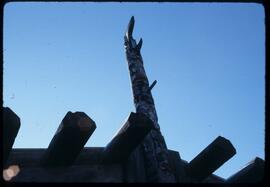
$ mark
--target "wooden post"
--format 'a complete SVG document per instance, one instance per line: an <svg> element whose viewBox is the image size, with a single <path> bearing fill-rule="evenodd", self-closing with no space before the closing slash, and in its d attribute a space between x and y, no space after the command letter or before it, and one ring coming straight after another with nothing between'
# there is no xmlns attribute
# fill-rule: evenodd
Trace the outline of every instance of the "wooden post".
<svg viewBox="0 0 270 187"><path fill-rule="evenodd" d="M226 180L226 183L255 183L262 182L262 181L264 177L264 160L263 160L260 158L256 157L255 159L250 162L242 169L230 177Z"/></svg>
<svg viewBox="0 0 270 187"><path fill-rule="evenodd" d="M144 158L143 153L144 155L143 150L140 146L138 146L129 157L127 161L123 164L123 173L124 175L123 182L128 183L135 183L135 182L139 183L143 183L147 182L146 174L145 171L146 171L145 164L146 164Z"/></svg>
<svg viewBox="0 0 270 187"><path fill-rule="evenodd" d="M158 118L156 112L154 102L146 73L144 69L142 55L141 57L140 51L142 44L142 38L138 43L133 39L132 34L134 26L135 21L133 15L130 21L126 34L124 38L125 42L124 44L125 48L129 71L131 80L134 102L137 113L143 113L151 119L154 123L155 129L151 131L147 137L144 140L140 148L136 150L143 149L145 162L146 173L146 177L149 182L176 182L172 169L169 164L168 152L166 144L162 135L160 129L158 122Z"/></svg>
<svg viewBox="0 0 270 187"><path fill-rule="evenodd" d="M189 176L193 178L197 181L200 182L204 179L206 178L210 175L217 169L233 156L237 153L230 141L220 136L219 136L209 145L194 158L187 166L187 172Z"/></svg>
<svg viewBox="0 0 270 187"><path fill-rule="evenodd" d="M182 183L186 182L186 178L185 174L184 165L181 159L179 152L171 150L168 150L169 156L170 164L174 172L174 173L176 180L177 183Z"/></svg>
<svg viewBox="0 0 270 187"><path fill-rule="evenodd" d="M51 166L68 166L73 163L79 153L83 148L85 144L96 128L95 122L83 112L79 112L71 113L73 112L68 112L62 121L57 130L46 151L42 159L42 163L44 167Z"/></svg>
<svg viewBox="0 0 270 187"><path fill-rule="evenodd" d="M3 164L5 164L7 160L13 145L16 137L18 133L20 126L20 119L11 109L7 107L3 107L3 128Z"/></svg>
<svg viewBox="0 0 270 187"><path fill-rule="evenodd" d="M150 130L154 128L154 125L152 121L146 116L142 113L134 113L132 112L129 116L127 121L112 140L111 141L105 148L104 151L104 162L122 162L127 160L130 155L135 149L143 140L150 131Z"/></svg>

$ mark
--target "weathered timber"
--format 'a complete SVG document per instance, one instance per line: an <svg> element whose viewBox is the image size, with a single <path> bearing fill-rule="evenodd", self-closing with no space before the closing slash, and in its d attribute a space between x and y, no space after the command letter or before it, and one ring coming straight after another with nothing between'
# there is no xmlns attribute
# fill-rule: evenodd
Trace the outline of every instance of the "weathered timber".
<svg viewBox="0 0 270 187"><path fill-rule="evenodd" d="M123 165L124 182L128 183L132 183L136 182L143 183L147 182L146 174L145 171L146 171L143 154L143 151L139 145L133 152L128 159Z"/></svg>
<svg viewBox="0 0 270 187"><path fill-rule="evenodd" d="M97 164L95 165L73 165L67 168L65 167L58 167L50 168L34 167L20 168L20 171L17 176L12 179L12 182L46 182L50 183L54 182L69 183L83 182L88 183L106 183L123 182L123 177L122 168L120 164L106 165L101 165Z"/></svg>
<svg viewBox="0 0 270 187"><path fill-rule="evenodd" d="M122 163L110 164L102 164L100 161L103 153L104 147L84 147L76 159L70 167L59 167L43 168L40 164L40 159L44 154L46 150L45 148L27 148L29 149L21 148L13 148L10 153L7 163L9 165L18 165L20 170L18 175L10 181L17 182L86 182L138 182L136 181L147 182L144 170L145 170L141 152L135 152L139 155L134 154L134 159L128 160L130 165L124 169ZM182 165L186 165L188 164L185 160L181 160L179 164L179 154L175 151L168 150L169 152L170 164L174 163L173 172L176 174L180 174ZM207 178L207 182L222 182L223 179L213 174ZM178 176L181 177L180 182L186 182L188 181L182 180L183 176ZM170 159L174 156L173 160Z"/></svg>
<svg viewBox="0 0 270 187"><path fill-rule="evenodd" d="M184 169L184 165L181 159L179 152L171 150L168 150L169 155L169 159L171 167L175 176L175 178L177 183L186 182L185 172Z"/></svg>
<svg viewBox="0 0 270 187"><path fill-rule="evenodd" d="M221 177L214 174L211 174L211 175L206 178L206 179L201 182L203 183L224 183L225 181L225 179Z"/></svg>
<svg viewBox="0 0 270 187"><path fill-rule="evenodd" d="M174 182L176 181L171 167L170 167L168 159L168 152L166 144L164 139L161 133L156 112L153 98L151 93L151 89L144 69L142 55L141 57L140 51L142 44L142 38L137 45L135 38L134 40L132 36L135 21L133 15L129 23L127 31L124 38L125 42L124 44L125 48L127 61L131 80L133 96L135 107L137 113L143 113L149 117L154 123L155 128L147 135L142 144L137 150L138 151L142 148L145 162L146 176L148 182Z"/></svg>
<svg viewBox="0 0 270 187"><path fill-rule="evenodd" d="M20 126L20 119L11 109L7 107L3 107L3 128L3 161L4 167L8 158L16 137L18 133Z"/></svg>
<svg viewBox="0 0 270 187"><path fill-rule="evenodd" d="M154 125L151 119L148 118L145 114L141 113L135 113L131 112L126 122L119 131L105 148L104 150L104 154L103 158L105 163L107 162L111 163L112 162L122 162L127 160L130 155L135 149L143 140L150 131L150 130L154 128Z"/></svg>
<svg viewBox="0 0 270 187"><path fill-rule="evenodd" d="M78 154L83 148L85 144L96 128L95 122L83 112L79 112L71 113L73 112L68 112L62 121L57 130L46 151L42 160L42 165L47 167L48 166L68 166L73 163L76 158Z"/></svg>
<svg viewBox="0 0 270 187"><path fill-rule="evenodd" d="M7 166L14 165L18 165L21 167L42 167L41 163L40 162L41 159L44 155L47 149L43 148L13 148L11 152L7 161ZM73 165L91 165L100 164L104 148L105 147L94 147L88 148L90 147L84 147L80 152L77 157L73 163Z"/></svg>
<svg viewBox="0 0 270 187"><path fill-rule="evenodd" d="M226 183L255 183L262 182L264 175L264 160L263 160L260 158L256 157L255 159L251 161L242 169L230 177L226 180Z"/></svg>
<svg viewBox="0 0 270 187"><path fill-rule="evenodd" d="M209 176L217 169L233 156L237 153L230 141L220 136L219 136L209 145L194 158L187 166L187 174L193 178L197 181L200 182L205 179Z"/></svg>
<svg viewBox="0 0 270 187"><path fill-rule="evenodd" d="M182 172L178 175L181 175L179 176L180 180L180 183L198 183L198 181L187 174L186 169L189 163L185 160L181 159L181 170ZM202 181L202 183L224 183L225 181L225 179L221 177L214 174L211 174L211 175L207 177L207 178ZM178 166L180 165L176 166L176 167L180 167ZM182 169L183 168L184 171L182 171Z"/></svg>

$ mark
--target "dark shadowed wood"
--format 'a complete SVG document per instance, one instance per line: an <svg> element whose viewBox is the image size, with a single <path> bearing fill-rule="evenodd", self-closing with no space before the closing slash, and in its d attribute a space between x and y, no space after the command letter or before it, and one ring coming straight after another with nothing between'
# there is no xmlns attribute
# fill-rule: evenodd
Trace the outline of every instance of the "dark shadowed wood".
<svg viewBox="0 0 270 187"><path fill-rule="evenodd" d="M73 165L69 167L58 167L50 168L34 167L20 168L20 171L18 175L12 179L12 182L50 182L48 183L55 182L67 183L82 182L96 182L100 183L123 182L122 169L121 164L107 165L103 165L95 164L93 165Z"/></svg>
<svg viewBox="0 0 270 187"><path fill-rule="evenodd" d="M225 181L225 179L221 177L214 174L211 174L211 175L207 177L207 178L202 181L202 183L224 183Z"/></svg>
<svg viewBox="0 0 270 187"><path fill-rule="evenodd" d="M143 140L150 131L150 130L154 128L154 125L152 121L145 115L141 113L134 113L132 112L129 116L126 122L119 131L113 138L109 144L105 147L104 152L104 162L122 162L127 160L130 155L135 149Z"/></svg>
<svg viewBox="0 0 270 187"><path fill-rule="evenodd" d="M214 174L211 174L211 175L206 178L206 179L201 182L203 183L224 183L225 181L225 179L221 177Z"/></svg>
<svg viewBox="0 0 270 187"><path fill-rule="evenodd" d="M3 121L2 125L3 133L3 164L5 165L6 162L8 158L13 145L16 137L18 133L20 126L20 119L11 109L7 107L3 107Z"/></svg>
<svg viewBox="0 0 270 187"><path fill-rule="evenodd" d="M175 178L177 183L186 182L185 174L184 165L181 160L181 158L179 154L179 152L171 150L168 150L169 155L169 159L171 167L175 176Z"/></svg>
<svg viewBox="0 0 270 187"><path fill-rule="evenodd" d="M43 159L42 157L42 162L43 166L67 166L73 163L77 156L83 148L85 144L96 128L95 122L83 112L79 112L71 113L73 112L68 112L62 121L58 128L45 153Z"/></svg>
<svg viewBox="0 0 270 187"><path fill-rule="evenodd" d="M147 181L144 170L145 170L143 160L139 151L135 152L140 156L136 157L137 154L134 154L135 158L128 160L130 165L125 168L122 163L116 164L103 164L100 162L104 147L88 147L83 149L70 167L61 167L43 168L40 164L40 159L43 155L47 149L32 149L16 148L11 150L10 155L7 161L8 165L18 165L20 169L19 175L14 178L13 181L22 182L139 182L145 182ZM181 163L178 163L179 159L179 154L175 151L169 151L170 158L170 162L174 163L173 172L177 173L177 172L181 173L181 166L186 166L189 164L184 160L180 160ZM225 181L222 178L212 174L207 178L206 182L217 182L219 183ZM181 182L194 182L191 177L190 181L184 180L186 181L181 180ZM178 161L171 161L171 157L173 157ZM182 179L184 176L178 176Z"/></svg>
<svg viewBox="0 0 270 187"><path fill-rule="evenodd" d="M7 163L8 166L13 165L18 165L21 167L40 167L40 161L46 150L47 149L41 148L13 148L6 163Z"/></svg>
<svg viewBox="0 0 270 187"><path fill-rule="evenodd" d="M28 148L30 149L22 148L13 148L11 152L7 161L7 165L18 165L21 167L41 167L40 159L45 155L46 149L44 148ZM84 165L99 164L101 161L102 154L104 149L104 147L87 147L82 149L75 160L73 164L76 165Z"/></svg>
<svg viewBox="0 0 270 187"><path fill-rule="evenodd" d="M225 181L228 183L255 183L262 182L264 175L264 160L263 160L260 158L256 157L255 159L250 162L242 169L230 177Z"/></svg>
<svg viewBox="0 0 270 187"><path fill-rule="evenodd" d="M189 176L190 176L199 182L205 179L209 176L217 169L233 156L237 153L230 141L220 136L219 136L190 162L187 167L187 172Z"/></svg>
<svg viewBox="0 0 270 187"><path fill-rule="evenodd" d="M143 151L141 146L138 146L134 152L133 150L133 152L128 159L123 165L124 182L130 183L139 182L147 182L146 174L145 172L146 170L143 155Z"/></svg>

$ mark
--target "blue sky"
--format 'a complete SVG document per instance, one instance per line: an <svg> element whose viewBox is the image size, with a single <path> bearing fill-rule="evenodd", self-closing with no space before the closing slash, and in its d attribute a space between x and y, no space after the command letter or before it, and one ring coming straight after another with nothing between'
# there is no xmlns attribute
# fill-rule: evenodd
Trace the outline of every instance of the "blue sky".
<svg viewBox="0 0 270 187"><path fill-rule="evenodd" d="M83 111L97 123L97 129L85 146L105 146L122 125L130 112L134 110L130 81L124 50L123 39L130 17L135 15L135 28L133 34L137 41L142 37L144 42L141 51L149 81L158 81L152 92L155 102L161 128L169 149L179 151L182 159L190 161L219 135L229 139L237 149L237 154L214 173L227 178L256 156L264 158L264 83L265 65L264 10L260 4L173 3L7 3L4 9L4 71L3 94L4 106L10 107L21 118L21 127L13 147L20 148L43 148L47 147L61 121L67 112Z"/></svg>

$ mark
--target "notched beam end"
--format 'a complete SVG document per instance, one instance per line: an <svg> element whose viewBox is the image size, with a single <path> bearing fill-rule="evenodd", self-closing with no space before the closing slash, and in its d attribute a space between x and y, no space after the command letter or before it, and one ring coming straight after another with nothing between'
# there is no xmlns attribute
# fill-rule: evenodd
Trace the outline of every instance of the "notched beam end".
<svg viewBox="0 0 270 187"><path fill-rule="evenodd" d="M72 114L76 119L76 120L78 119L77 123L73 123L76 125L80 132L84 133L88 136L92 134L96 128L96 125L94 121L83 112L76 112Z"/></svg>
<svg viewBox="0 0 270 187"><path fill-rule="evenodd" d="M264 171L265 163L263 159L256 157L256 158L249 162L246 166L236 173L229 177L226 181L226 183L254 183L263 182L264 175Z"/></svg>
<svg viewBox="0 0 270 187"><path fill-rule="evenodd" d="M229 140L228 140L223 137L219 136L209 145L194 158L187 166L187 171L188 175L192 177L198 181L202 181L203 180L209 176L217 169L222 165L228 160L236 154L236 150Z"/></svg>
<svg viewBox="0 0 270 187"><path fill-rule="evenodd" d="M68 166L73 163L77 156L83 148L85 144L93 133L96 128L95 122L83 112L79 112L71 113L73 112L68 112L62 121L57 130L46 151L41 161L43 166Z"/></svg>

